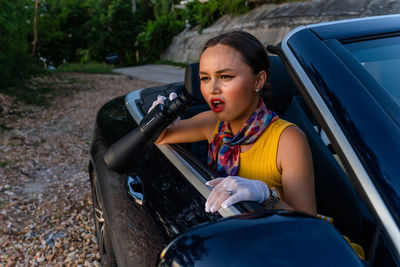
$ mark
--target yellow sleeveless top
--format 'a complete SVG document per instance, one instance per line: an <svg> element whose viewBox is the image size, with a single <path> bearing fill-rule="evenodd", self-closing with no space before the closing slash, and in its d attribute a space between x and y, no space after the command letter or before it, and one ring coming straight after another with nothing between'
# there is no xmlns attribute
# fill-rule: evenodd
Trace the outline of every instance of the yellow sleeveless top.
<svg viewBox="0 0 400 267"><path fill-rule="evenodd" d="M249 150L240 154L238 176L249 179L260 180L266 183L269 188L274 187L277 189L283 199L282 182L282 177L277 167L277 154L279 139L282 133L285 128L294 124L281 119L279 119L269 125L265 131L261 134ZM218 129L219 121L218 121L213 133L213 135L218 133Z"/></svg>

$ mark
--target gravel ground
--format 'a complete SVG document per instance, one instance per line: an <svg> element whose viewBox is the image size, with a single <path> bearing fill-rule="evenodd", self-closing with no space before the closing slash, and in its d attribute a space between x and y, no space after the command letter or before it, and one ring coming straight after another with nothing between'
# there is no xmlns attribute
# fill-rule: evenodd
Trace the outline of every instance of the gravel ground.
<svg viewBox="0 0 400 267"><path fill-rule="evenodd" d="M100 266L100 260L94 233L90 183L87 170L91 138L97 110L108 100L136 89L157 85L156 83L132 78L121 75L102 75L67 73L56 73L42 78L36 78L31 81L32 86L46 84L55 89L50 106L32 106L14 103L11 97L0 95L0 266Z"/></svg>

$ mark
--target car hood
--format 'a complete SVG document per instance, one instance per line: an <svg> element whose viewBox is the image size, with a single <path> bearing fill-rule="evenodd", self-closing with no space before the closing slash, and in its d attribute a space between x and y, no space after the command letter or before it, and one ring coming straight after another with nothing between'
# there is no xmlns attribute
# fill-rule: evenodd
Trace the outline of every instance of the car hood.
<svg viewBox="0 0 400 267"><path fill-rule="evenodd" d="M160 258L160 266L246 266L251 262L251 266L300 266L322 266L327 264L333 266L363 266L361 261L338 231L330 224L322 220L298 212L278 211L261 211L221 220L217 222L200 226L180 236L171 242L162 252Z"/></svg>

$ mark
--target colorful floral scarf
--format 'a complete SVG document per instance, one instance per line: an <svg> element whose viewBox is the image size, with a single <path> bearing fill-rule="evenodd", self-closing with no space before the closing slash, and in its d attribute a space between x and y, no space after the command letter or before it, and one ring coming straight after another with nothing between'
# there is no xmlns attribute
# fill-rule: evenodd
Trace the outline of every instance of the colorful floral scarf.
<svg viewBox="0 0 400 267"><path fill-rule="evenodd" d="M222 177L237 175L239 166L240 145L243 145L253 143L271 123L278 119L278 115L272 111L268 110L262 100L260 98L260 102L257 108L247 121L244 127L234 136L231 131L229 123L225 123L224 121L220 121L218 128L218 132L214 135L212 140L209 145L208 158L208 165L215 169Z"/></svg>

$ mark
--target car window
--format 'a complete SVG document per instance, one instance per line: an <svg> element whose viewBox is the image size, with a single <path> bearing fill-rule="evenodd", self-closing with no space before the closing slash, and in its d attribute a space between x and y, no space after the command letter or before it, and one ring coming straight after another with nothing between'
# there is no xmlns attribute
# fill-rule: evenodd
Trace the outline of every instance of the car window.
<svg viewBox="0 0 400 267"><path fill-rule="evenodd" d="M400 36L395 36L397 37L384 38L347 43L345 46L361 64L400 106L400 77L399 73L400 65Z"/></svg>
<svg viewBox="0 0 400 267"><path fill-rule="evenodd" d="M317 157L314 161L315 181L318 212L324 212L324 215L332 216L335 227L344 235L350 238L351 241L356 243L362 247L365 254L365 260L370 263L370 266L398 266L398 262L392 249L391 244L381 225L373 216L374 212L370 210L369 206L358 193L355 186L346 172L337 152L332 145L334 142L327 134L328 131L321 126L316 118L304 102L298 100L301 104L302 108L312 125L320 140L327 147L329 152L337 162L337 164L343 171L343 175L333 174L332 169L327 172L317 170L318 166L323 160L320 154L313 153L313 157ZM329 205L329 199L334 197L328 195L332 193L340 192L340 198L336 198L334 205L340 207L337 212L334 207ZM346 188L346 183L342 180L346 179L352 188ZM313 151L313 141L309 139L310 146ZM327 164L323 163L323 168L327 169ZM329 184L328 188L320 183ZM310 139L310 134L306 134ZM346 199L343 204L342 199ZM343 220L346 225L342 225Z"/></svg>
<svg viewBox="0 0 400 267"><path fill-rule="evenodd" d="M379 234L373 245L372 251L371 252L370 263L374 266L400 266L396 262L395 254L394 253L390 247L387 236L380 230L378 230L377 234Z"/></svg>

